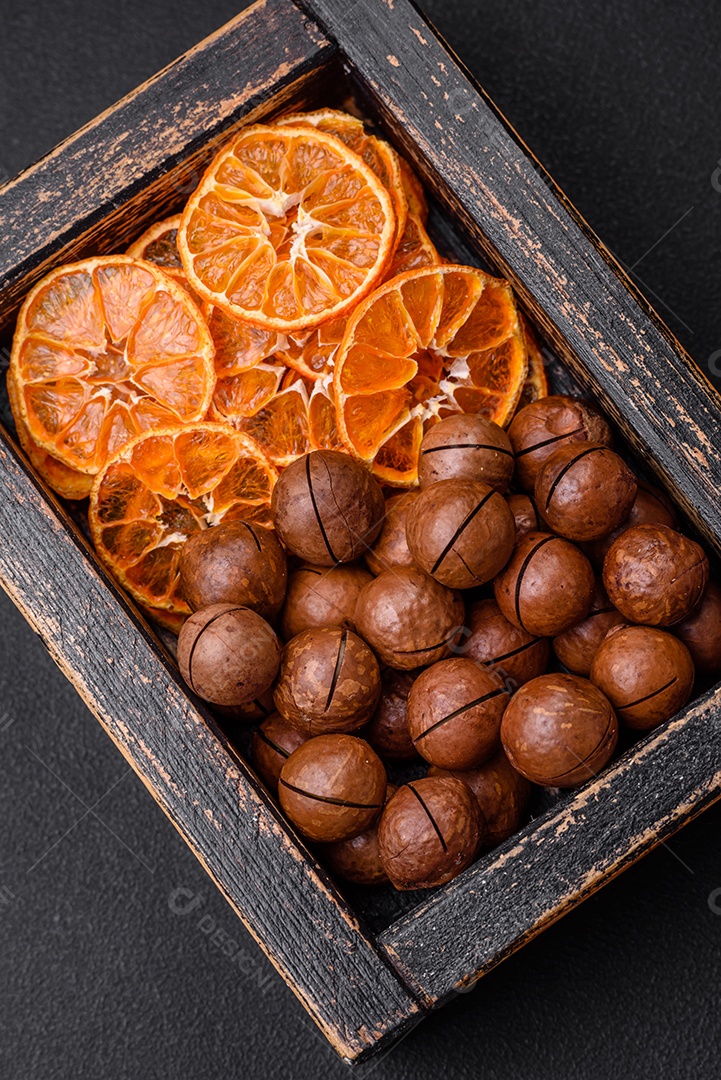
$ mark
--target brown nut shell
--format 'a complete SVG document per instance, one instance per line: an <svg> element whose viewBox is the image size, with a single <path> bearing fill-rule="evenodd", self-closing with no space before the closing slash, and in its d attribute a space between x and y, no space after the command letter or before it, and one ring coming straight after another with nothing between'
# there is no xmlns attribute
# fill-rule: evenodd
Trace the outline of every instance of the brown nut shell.
<svg viewBox="0 0 721 1080"><path fill-rule="evenodd" d="M385 509L381 488L370 472L346 453L328 450L318 450L299 458L281 473L272 494L271 512L276 530L287 547L302 559L314 565L328 566L357 559L364 555L381 530Z"/></svg>
<svg viewBox="0 0 721 1080"><path fill-rule="evenodd" d="M483 664L499 676L511 693L526 682L544 673L548 665L550 654L550 641L546 638L533 635L511 623L502 613L495 599L479 600L468 608L466 619L467 634L459 646L459 651L465 657Z"/></svg>
<svg viewBox="0 0 721 1080"><path fill-rule="evenodd" d="M689 651L683 643L670 633L647 626L623 626L610 632L596 654L591 670L591 679L611 702L619 718L626 726L635 730L649 730L669 719L686 703L692 691L694 679L694 665Z"/></svg>
<svg viewBox="0 0 721 1080"><path fill-rule="evenodd" d="M198 696L214 704L225 706L237 706L262 697L272 683L278 670L281 646L276 634L262 617L248 608L231 605L217 604L196 612L187 619L179 634L177 659L183 678Z"/></svg>
<svg viewBox="0 0 721 1080"><path fill-rule="evenodd" d="M378 828L378 839L382 862L392 884L399 890L421 889L443 884L458 875L473 861L482 836L481 816L475 798L467 785L451 777L427 777L402 786L385 807Z"/></svg>
<svg viewBox="0 0 721 1080"><path fill-rule="evenodd" d="M356 609L357 632L367 641L382 663L396 669L409 670L432 663L449 656L463 629L464 605L458 593L449 589L417 567L399 567L380 575L362 589Z"/></svg>
<svg viewBox="0 0 721 1080"><path fill-rule="evenodd" d="M355 836L369 828L378 815L384 803L387 781L384 767L375 752L361 739L345 734L332 734L310 739L292 753L281 770L278 787L279 801L285 814L306 837L319 842L335 842Z"/></svg>
<svg viewBox="0 0 721 1080"><path fill-rule="evenodd" d="M276 793L281 769L291 754L308 739L308 736L298 730L281 717L279 713L274 712L263 721L253 733L251 748L251 759L255 770L271 792Z"/></svg>
<svg viewBox="0 0 721 1080"><path fill-rule="evenodd" d="M542 531L544 527L533 500L529 495L521 493L506 495L506 500L513 516L516 529L516 535L517 541L530 532Z"/></svg>
<svg viewBox="0 0 721 1080"><path fill-rule="evenodd" d="M192 611L220 603L249 607L267 620L272 620L281 608L285 596L287 573L285 552L273 530L243 521L230 521L196 533L188 539L182 549L179 566L181 590Z"/></svg>
<svg viewBox="0 0 721 1080"><path fill-rule="evenodd" d="M530 533L518 543L510 560L494 582L495 597L501 611L508 620L535 636L556 636L586 617L590 609L594 586L594 576L589 560L571 542L547 533Z"/></svg>
<svg viewBox="0 0 721 1080"><path fill-rule="evenodd" d="M414 560L408 548L406 536L406 524L408 512L420 493L414 490L394 495L386 499L385 508L385 518L379 535L373 544L365 553L365 562L370 572L376 576L395 567L414 565Z"/></svg>
<svg viewBox="0 0 721 1080"><path fill-rule="evenodd" d="M304 631L288 642L283 650L274 696L276 708L287 721L309 736L358 730L369 720L376 707L380 694L380 670L373 652L361 638L344 627L320 627Z"/></svg>
<svg viewBox="0 0 721 1080"><path fill-rule="evenodd" d="M504 751L501 747L495 755L478 768L470 770L447 770L432 766L428 770L428 776L452 776L466 783L475 796L487 827L487 832L483 839L484 846L493 847L501 843L518 830L526 819L532 791L532 784L511 765Z"/></svg>
<svg viewBox="0 0 721 1080"><path fill-rule="evenodd" d="M470 588L491 580L503 567L510 557L515 541L515 524L508 505L501 495L488 485L476 481L451 479L440 481L423 490L409 511L406 530L409 550L419 566L441 583L451 588Z"/></svg>
<svg viewBox="0 0 721 1080"><path fill-rule="evenodd" d="M624 522L606 536L585 546L584 550L594 564L601 567L608 551L615 540L626 530L639 524L661 524L676 530L678 522L676 514L671 502L663 492L641 481L637 481L638 485L636 496L630 511Z"/></svg>
<svg viewBox="0 0 721 1080"><path fill-rule="evenodd" d="M573 675L552 673L541 676L522 687L508 704L501 726L501 740L511 765L534 783L561 788L575 787L594 777L610 760L618 739L618 723L611 704L599 689L587 680Z"/></svg>
<svg viewBox="0 0 721 1080"><path fill-rule="evenodd" d="M289 576L286 596L280 619L280 633L286 641L307 629L323 626L337 626L355 630L355 609L360 590L372 579L372 575L360 563L346 563L331 567L304 565L293 571Z"/></svg>
<svg viewBox="0 0 721 1080"><path fill-rule="evenodd" d="M711 581L702 598L688 617L673 626L673 632L689 649L696 671L706 676L718 676L721 671L721 589L715 581Z"/></svg>
<svg viewBox="0 0 721 1080"><path fill-rule="evenodd" d="M412 686L408 701L408 721L411 737L418 752L430 763L446 769L470 769L481 765L499 748L501 718L510 698L508 691L498 675L490 672L473 660L458 657L439 662L422 672Z"/></svg>
<svg viewBox="0 0 721 1080"><path fill-rule="evenodd" d="M421 489L445 479L465 479L483 482L502 494L508 487L514 470L514 458L509 438L500 426L475 413L459 413L445 418L430 428L424 435L419 452L418 476Z"/></svg>
<svg viewBox="0 0 721 1080"><path fill-rule="evenodd" d="M515 456L515 481L525 492L533 492L537 474L544 462L561 446L571 442L589 442L612 446L612 434L608 424L595 407L583 399L562 395L552 395L533 402L518 411L507 431Z"/></svg>
<svg viewBox="0 0 721 1080"><path fill-rule="evenodd" d="M418 675L417 671L403 671L387 668L381 673L381 696L376 710L364 731L364 736L371 746L383 759L398 760L415 760L418 755L410 735L407 712L409 692Z"/></svg>
<svg viewBox="0 0 721 1080"><path fill-rule="evenodd" d="M325 845L322 850L321 857L331 873L357 884L368 886L373 886L386 883L388 878L381 860L378 839L378 820L366 830L355 837ZM386 804L398 789L394 785L388 784L386 794Z"/></svg>
<svg viewBox="0 0 721 1080"><path fill-rule="evenodd" d="M707 557L700 545L666 526L654 524L636 526L622 533L607 552L603 568L603 581L610 600L628 621L652 626L670 626L686 618L701 598L708 582L709 566Z"/></svg>
<svg viewBox="0 0 721 1080"><path fill-rule="evenodd" d="M588 678L593 660L606 635L613 627L621 625L625 620L618 610L611 604L601 582L597 581L595 586L590 610L586 618L553 639L553 647L557 657L570 672Z"/></svg>
<svg viewBox="0 0 721 1080"><path fill-rule="evenodd" d="M620 456L603 444L571 444L558 448L543 464L537 475L534 491L535 502L539 512L550 529L563 537L577 542L597 540L619 526L629 514L637 492L637 482L634 474Z"/></svg>

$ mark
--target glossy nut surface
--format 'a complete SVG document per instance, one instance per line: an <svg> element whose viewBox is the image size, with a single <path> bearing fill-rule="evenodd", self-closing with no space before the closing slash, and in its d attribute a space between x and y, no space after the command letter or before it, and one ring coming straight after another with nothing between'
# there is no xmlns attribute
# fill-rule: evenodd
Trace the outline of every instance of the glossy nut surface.
<svg viewBox="0 0 721 1080"><path fill-rule="evenodd" d="M688 648L693 660L695 668L700 674L714 676L721 672L721 589L715 581L711 581L701 599L687 618L673 626L673 632Z"/></svg>
<svg viewBox="0 0 721 1080"><path fill-rule="evenodd" d="M410 735L408 723L408 698L413 684L418 675L418 671L402 671L387 667L381 674L381 696L377 707L364 732L364 737L382 758L393 760L410 760L417 759L418 755Z"/></svg>
<svg viewBox="0 0 721 1080"><path fill-rule="evenodd" d="M441 661L422 672L412 686L408 702L408 725L415 748L429 763L450 769L468 769L476 767L488 759L499 747L501 718L510 698L504 682L499 677L472 660L460 657Z"/></svg>
<svg viewBox="0 0 721 1080"><path fill-rule="evenodd" d="M606 535L621 524L628 516L636 496L637 486L635 475L620 456L603 444L571 444L558 448L545 462L537 474L534 491L535 503L547 526L555 533L573 541L594 541Z"/></svg>
<svg viewBox="0 0 721 1080"><path fill-rule="evenodd" d="M614 627L622 624L625 620L618 610L611 604L601 582L596 581L590 610L586 618L553 639L553 648L556 655L561 662L571 673L588 677L594 657L609 631Z"/></svg>
<svg viewBox="0 0 721 1080"><path fill-rule="evenodd" d="M536 636L510 622L501 611L495 599L479 600L468 608L466 619L466 632L459 644L459 649L464 657L474 660L492 669L500 676L509 690L513 692L526 682L544 673L548 665L550 654L550 644L548 638Z"/></svg>
<svg viewBox="0 0 721 1080"><path fill-rule="evenodd" d="M277 673L280 659L280 642L268 623L250 608L219 604L201 610L190 616L181 629L178 641L178 663L183 678L198 696L214 704L225 706L237 706L261 697L272 683Z"/></svg>
<svg viewBox="0 0 721 1080"><path fill-rule="evenodd" d="M638 481L637 493L629 514L621 524L606 536L587 545L584 549L593 563L601 569L606 554L615 540L626 530L640 524L661 524L674 529L677 529L677 517L672 504L664 493L642 481Z"/></svg>
<svg viewBox="0 0 721 1080"><path fill-rule="evenodd" d="M378 815L384 803L387 781L384 767L375 752L361 739L345 734L333 734L310 739L292 753L281 770L278 787L279 798L283 811L305 836L319 842L334 842L350 838L369 828Z"/></svg>
<svg viewBox="0 0 721 1080"><path fill-rule="evenodd" d="M291 725L275 711L263 721L253 733L251 748L251 760L256 771L271 792L276 792L281 769L290 755L309 738Z"/></svg>
<svg viewBox="0 0 721 1080"><path fill-rule="evenodd" d="M589 681L573 675L552 673L540 677L523 686L510 702L502 720L501 737L504 749L512 766L533 782L543 785L563 788L576 786L593 778L611 758L618 738L618 723L611 704L598 688Z"/></svg>
<svg viewBox="0 0 721 1080"><path fill-rule="evenodd" d="M340 562L352 561L363 556L381 530L385 509L381 488L371 473L347 454L335 451L323 450L313 452L296 460L281 473L272 494L271 512L276 530L287 547L302 559L314 565L330 566Z"/></svg>
<svg viewBox="0 0 721 1080"><path fill-rule="evenodd" d="M361 563L347 563L331 567L304 565L289 574L286 596L280 619L281 636L287 641L307 629L323 626L337 626L355 630L355 608L360 591L373 577Z"/></svg>
<svg viewBox="0 0 721 1080"><path fill-rule="evenodd" d="M590 563L583 553L568 540L545 533L530 533L518 543L511 558L494 582L494 594L500 610L508 620L534 636L557 636L585 617L590 609L594 586L594 575Z"/></svg>
<svg viewBox="0 0 721 1080"><path fill-rule="evenodd" d="M513 452L509 438L501 427L477 414L461 413L446 418L431 427L424 435L419 452L418 473L421 490L441 480L452 479L467 479L483 482L502 493L507 490L514 468Z"/></svg>
<svg viewBox="0 0 721 1080"><path fill-rule="evenodd" d="M432 765L427 772L429 776L452 776L467 784L475 796L487 827L483 840L484 846L493 847L507 839L523 825L527 815L532 789L531 783L510 764L504 750L500 748L487 762L475 769L467 770L445 770Z"/></svg>
<svg viewBox="0 0 721 1080"><path fill-rule="evenodd" d="M184 543L179 564L181 589L186 600L193 611L219 603L240 605L250 607L268 621L276 616L284 600L287 577L286 557L274 531L241 521L232 521L194 534Z"/></svg>
<svg viewBox="0 0 721 1080"><path fill-rule="evenodd" d="M657 726L675 714L687 701L693 688L694 668L690 653L684 644L670 633L648 626L623 626L611 632L596 653L591 670L591 680L610 700L619 718L627 727L637 730L647 730Z"/></svg>
<svg viewBox="0 0 721 1080"><path fill-rule="evenodd" d="M465 617L464 606L458 593L446 587L417 567L400 567L379 575L361 591L356 609L357 632L367 641L382 663L396 669L409 670L432 663L449 656L462 631Z"/></svg>
<svg viewBox="0 0 721 1080"><path fill-rule="evenodd" d="M515 481L524 491L532 493L538 471L544 463L560 446L570 442L590 442L612 446L612 434L607 422L592 404L579 398L562 395L551 395L531 403L518 411L507 432L515 455Z"/></svg>
<svg viewBox="0 0 721 1080"><path fill-rule="evenodd" d="M487 484L469 480L443 480L423 490L409 511L406 528L408 547L414 559L426 572L448 587L464 589L482 584L492 579L509 560L515 541L515 524L508 505L501 495Z"/></svg>
<svg viewBox="0 0 721 1080"><path fill-rule="evenodd" d="M406 524L408 512L418 496L419 491L410 491L390 496L385 503L385 516L380 533L374 543L365 553L365 562L370 572L376 576L394 567L415 565L408 548L406 536Z"/></svg>
<svg viewBox="0 0 721 1080"><path fill-rule="evenodd" d="M320 627L304 631L288 642L283 650L274 698L277 710L287 721L307 735L317 735L358 730L367 722L375 709L380 695L380 670L374 654L365 642L350 630L337 627Z"/></svg>
<svg viewBox="0 0 721 1080"><path fill-rule="evenodd" d="M607 552L603 568L603 582L610 600L628 621L648 625L669 626L687 617L702 597L708 581L709 567L708 560L700 545L664 525L647 524L634 527L622 533Z"/></svg>
<svg viewBox="0 0 721 1080"><path fill-rule="evenodd" d="M473 861L483 833L479 809L474 796L466 784L451 777L427 777L402 786L385 807L378 828L378 838L382 861L391 883L399 890L427 888L445 883L455 877Z"/></svg>

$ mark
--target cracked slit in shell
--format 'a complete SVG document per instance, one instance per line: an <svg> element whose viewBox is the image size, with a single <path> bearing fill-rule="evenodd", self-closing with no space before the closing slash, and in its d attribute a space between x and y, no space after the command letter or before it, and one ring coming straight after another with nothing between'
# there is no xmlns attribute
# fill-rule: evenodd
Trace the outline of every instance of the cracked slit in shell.
<svg viewBox="0 0 721 1080"><path fill-rule="evenodd" d="M570 438L574 435L579 434L585 431L585 427L581 426L571 431L560 435L548 438L533 445L525 448L515 454L515 459L522 457L534 451L553 444L561 440Z"/></svg>
<svg viewBox="0 0 721 1080"><path fill-rule="evenodd" d="M308 791L289 783L281 777L279 783L289 790L297 794L312 800L343 808L367 810L380 809L383 804L379 803L365 804L321 795Z"/></svg>
<svg viewBox="0 0 721 1080"><path fill-rule="evenodd" d="M456 718L471 709L502 694L507 694L508 692L505 687L500 687L469 702L441 718L412 740L416 743L447 722Z"/></svg>
<svg viewBox="0 0 721 1080"><path fill-rule="evenodd" d="M442 846L443 852L447 854L448 848L442 833L433 816L422 797L415 788L412 783L408 783L408 787L422 807L428 818Z"/></svg>
<svg viewBox="0 0 721 1080"><path fill-rule="evenodd" d="M533 558L539 550L547 544L559 538L555 536L547 536L538 542L526 555L521 566L516 580L514 600L514 606L518 623L522 629L526 629L523 623L520 612L520 594L524 576Z"/></svg>
<svg viewBox="0 0 721 1080"><path fill-rule="evenodd" d="M481 500L466 516L445 546L435 562L431 570L431 574L435 574L455 544L460 538L464 531L470 524L488 501L496 492L492 488ZM463 558L457 551L458 556L474 578L476 576L468 567Z"/></svg>
<svg viewBox="0 0 721 1080"><path fill-rule="evenodd" d="M546 499L545 510L548 511L553 496L560 482L575 465L585 457L606 447L600 447L594 446L583 450L572 460L565 465L560 472L551 485Z"/></svg>

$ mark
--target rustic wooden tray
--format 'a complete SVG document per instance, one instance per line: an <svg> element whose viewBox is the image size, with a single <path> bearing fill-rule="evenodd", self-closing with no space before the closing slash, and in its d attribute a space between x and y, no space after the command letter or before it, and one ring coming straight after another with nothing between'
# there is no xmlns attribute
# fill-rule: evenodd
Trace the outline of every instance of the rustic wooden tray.
<svg viewBox="0 0 721 1080"><path fill-rule="evenodd" d="M647 469L666 488L712 552L721 553L721 467L719 398L588 227L421 15L403 0L262 0L0 190L0 349L8 345L18 306L30 286L53 266L90 253L121 250L150 223L180 206L212 151L236 126L293 108L337 103L351 96L415 164L435 199L438 238L465 259L483 260L512 281L523 306L567 368L558 375L593 392ZM638 742L598 778L538 814L525 829L444 888L422 896L342 892L299 840L210 714L189 697L164 646L99 565L70 516L34 474L9 433L0 429L0 582L45 642L59 664L337 1051L350 1062L376 1052L581 901L721 795L721 687L707 690L669 723Z"/></svg>

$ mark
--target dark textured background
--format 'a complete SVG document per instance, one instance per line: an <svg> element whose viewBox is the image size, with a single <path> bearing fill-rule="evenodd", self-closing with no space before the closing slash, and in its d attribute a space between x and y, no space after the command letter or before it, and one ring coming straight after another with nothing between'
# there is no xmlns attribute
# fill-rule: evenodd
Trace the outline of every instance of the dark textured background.
<svg viewBox="0 0 721 1080"><path fill-rule="evenodd" d="M179 838L8 601L0 598L0 1073L7 1080L183 1079L348 1076L308 1024L302 1009L264 960ZM507 4L425 0L429 15L611 250L635 273L639 284L702 368L721 371L721 125L721 13L715 0L606 0L602 2L520 0ZM377 1077L569 1080L718 1077L721 1052L719 1009L721 916L710 909L709 896L721 884L720 811L717 807L419 1028L374 1067ZM236 13L234 0L121 0L102 6L95 0L0 0L0 173L10 176ZM243 948L242 966L222 953L204 930L217 925ZM199 898L185 915L171 912L169 897L180 886Z"/></svg>

